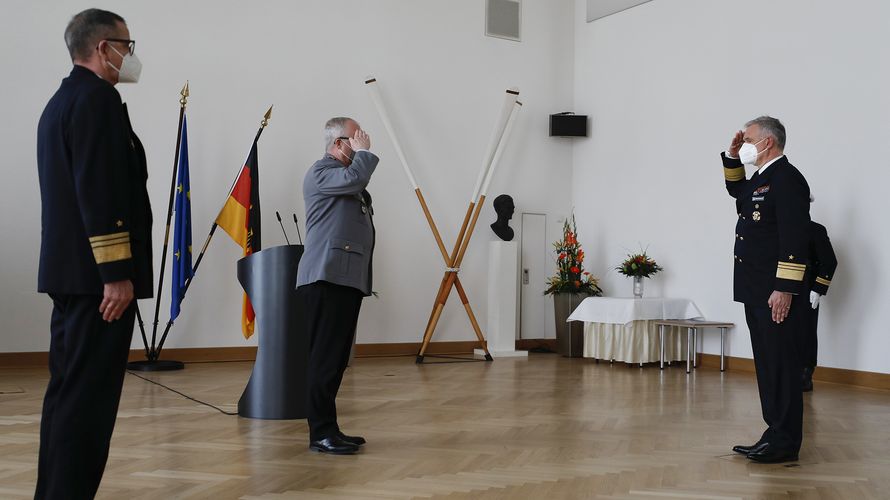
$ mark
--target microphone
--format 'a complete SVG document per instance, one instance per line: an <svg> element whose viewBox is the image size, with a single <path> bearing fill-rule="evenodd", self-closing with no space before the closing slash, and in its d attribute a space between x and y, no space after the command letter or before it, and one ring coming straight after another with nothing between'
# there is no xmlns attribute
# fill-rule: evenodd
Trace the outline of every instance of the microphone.
<svg viewBox="0 0 890 500"><path fill-rule="evenodd" d="M289 246L290 244L286 232L283 225L281 217L278 211L275 212L280 225L286 241Z"/></svg>
<svg viewBox="0 0 890 500"><path fill-rule="evenodd" d="M293 215L294 222L298 233L299 242L300 240L300 245L304 245L303 244L301 236L297 217L295 213Z"/></svg>

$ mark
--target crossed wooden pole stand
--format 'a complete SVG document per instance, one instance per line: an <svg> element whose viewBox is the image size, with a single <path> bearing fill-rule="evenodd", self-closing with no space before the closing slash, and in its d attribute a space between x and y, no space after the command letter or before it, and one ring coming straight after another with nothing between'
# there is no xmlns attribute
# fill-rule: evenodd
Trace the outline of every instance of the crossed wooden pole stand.
<svg viewBox="0 0 890 500"><path fill-rule="evenodd" d="M445 264L445 271L425 330L421 347L416 357L416 363L423 363L424 357L452 288L455 288L467 314L478 341L487 361L492 361L485 339L458 274L484 203L489 185L501 157L515 119L522 104L518 100L519 90L514 88L507 89L502 110L491 137L486 155L458 235L451 253L447 251L439 231L403 152L384 106L377 81L374 77L368 77L365 82L382 121L388 133L405 172L414 190Z"/></svg>

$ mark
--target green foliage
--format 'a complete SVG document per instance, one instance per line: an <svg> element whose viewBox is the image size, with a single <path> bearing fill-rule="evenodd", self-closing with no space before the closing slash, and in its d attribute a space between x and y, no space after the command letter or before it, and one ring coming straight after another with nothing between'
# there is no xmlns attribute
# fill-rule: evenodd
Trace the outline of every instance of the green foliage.
<svg viewBox="0 0 890 500"><path fill-rule="evenodd" d="M558 293L579 293L594 296L602 296L602 291L598 284L598 279L583 270L584 253L577 239L577 232L574 214L571 218L564 221L563 238L553 244L557 259L557 274L547 280L547 288L544 293L546 295Z"/></svg>
<svg viewBox="0 0 890 500"><path fill-rule="evenodd" d="M664 269L656 263L656 261L647 255L646 250L638 254L628 254L627 259L620 264L616 269L623 275L633 277L643 277L647 278Z"/></svg>

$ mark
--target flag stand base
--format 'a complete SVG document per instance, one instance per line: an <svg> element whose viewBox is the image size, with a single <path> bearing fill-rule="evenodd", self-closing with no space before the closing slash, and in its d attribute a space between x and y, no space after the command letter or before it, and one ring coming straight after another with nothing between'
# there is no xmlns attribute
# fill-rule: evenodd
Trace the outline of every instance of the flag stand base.
<svg viewBox="0 0 890 500"><path fill-rule="evenodd" d="M184 369L184 363L179 361L171 360L145 360L141 361L134 361L127 364L127 370L150 372L157 371L171 371Z"/></svg>

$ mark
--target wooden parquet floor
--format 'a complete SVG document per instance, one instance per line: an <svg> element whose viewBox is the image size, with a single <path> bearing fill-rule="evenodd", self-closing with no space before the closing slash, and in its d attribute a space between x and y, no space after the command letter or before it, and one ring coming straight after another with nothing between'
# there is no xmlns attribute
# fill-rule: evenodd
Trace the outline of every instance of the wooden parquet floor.
<svg viewBox="0 0 890 500"><path fill-rule="evenodd" d="M687 377L684 368L633 367L535 353L527 359L500 359L492 363L414 364L413 357L360 359L347 371L338 401L341 425L346 432L365 436L369 441L361 455L328 457L308 451L306 421L261 421L225 415L132 376L127 376L108 466L98 497L107 499L224 499L277 500L300 499L651 499L890 499L890 392L817 383L815 392L805 396L805 439L800 462L793 466L753 464L729 451L732 444L755 441L762 430L756 385L752 375L701 369ZM32 498L36 471L41 400L47 377L45 369L0 368L0 499ZM152 378L202 400L233 410L250 373L251 363L190 364L181 372L148 374Z"/></svg>

